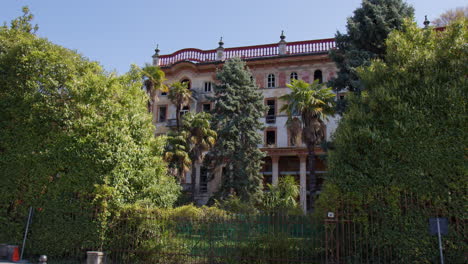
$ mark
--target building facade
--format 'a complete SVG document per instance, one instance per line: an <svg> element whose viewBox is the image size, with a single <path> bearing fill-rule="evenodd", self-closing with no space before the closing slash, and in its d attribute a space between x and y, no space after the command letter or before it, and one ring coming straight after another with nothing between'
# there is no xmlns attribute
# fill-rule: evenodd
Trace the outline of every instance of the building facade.
<svg viewBox="0 0 468 264"><path fill-rule="evenodd" d="M215 75L217 69L221 68L225 60L234 57L240 57L245 61L251 72L256 83L264 98L264 103L269 107L262 120L266 129L258 132L263 136L263 143L259 146L267 155L261 172L264 176L264 183L277 184L280 178L286 175L294 175L300 185L300 201L302 208L306 211L308 190L306 161L307 152L305 145L300 143L301 139L293 140L286 126L287 114L279 111L284 103L279 97L290 92L286 84L295 78L310 82L317 79L321 82L325 82L334 77L336 72L336 65L328 58L328 51L336 46L334 39L326 39L292 42L286 42L283 33L278 43L252 46L229 48L224 48L221 40L218 48L213 50L183 49L167 55L159 55L159 49L153 56L153 64L160 67L166 73L167 83L177 82L187 82L194 95L190 104L180 111L185 112L190 111L194 112L207 111L213 108L206 96L212 94L216 80ZM153 119L156 127L156 135L165 134L176 125L176 108L170 101L165 93L160 93L157 100L152 106ZM221 172L214 176L212 180L207 181L206 171L198 165L196 169L196 186L199 190L199 200L202 204L218 189L221 181ZM324 162L321 157L324 153L320 146L316 146L316 170L319 185L326 171ZM326 124L326 140L329 140L337 125L337 117L331 117ZM186 183L191 181L190 173L187 174Z"/></svg>

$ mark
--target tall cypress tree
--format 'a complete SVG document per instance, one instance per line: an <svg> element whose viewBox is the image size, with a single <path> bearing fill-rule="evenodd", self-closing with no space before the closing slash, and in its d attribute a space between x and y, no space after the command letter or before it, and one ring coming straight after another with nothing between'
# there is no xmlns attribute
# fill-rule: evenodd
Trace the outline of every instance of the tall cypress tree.
<svg viewBox="0 0 468 264"><path fill-rule="evenodd" d="M336 78L330 81L329 85L338 91L347 88L351 91L360 91L364 88L355 70L361 66L369 66L372 59L378 58L382 59L386 49L385 44L385 40L390 32L395 29L401 30L405 18L413 16L415 10L401 0L363 0L361 6L354 11L354 15L348 18L347 25L347 33L342 33L338 31L335 36L336 40L337 49L330 51L330 58L335 62L339 70Z"/></svg>
<svg viewBox="0 0 468 264"><path fill-rule="evenodd" d="M264 128L259 119L264 116L266 109L263 103L263 96L257 89L250 72L243 61L237 57L226 61L222 69L217 72L218 85L214 89L215 96L211 99L216 103L213 112L213 126L218 135L218 139L210 154L215 166L223 166L222 185L219 193L222 198L234 193L239 196L242 200L254 202L262 196L262 176L259 172L264 154L257 146L262 143L262 138L258 131Z"/></svg>

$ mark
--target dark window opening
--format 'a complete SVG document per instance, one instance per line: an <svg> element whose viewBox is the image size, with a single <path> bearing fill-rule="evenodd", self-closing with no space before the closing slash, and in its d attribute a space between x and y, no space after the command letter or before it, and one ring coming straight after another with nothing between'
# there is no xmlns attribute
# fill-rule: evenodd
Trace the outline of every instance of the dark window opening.
<svg viewBox="0 0 468 264"><path fill-rule="evenodd" d="M323 83L322 71L320 70L316 70L314 73L314 81L317 80L319 81L317 82L321 84L322 83Z"/></svg>
<svg viewBox="0 0 468 264"><path fill-rule="evenodd" d="M188 106L184 106L180 111L180 116L182 116L190 111L190 107Z"/></svg>
<svg viewBox="0 0 468 264"><path fill-rule="evenodd" d="M167 116L167 107L165 106L160 106L159 109L158 121L161 122L166 122Z"/></svg>
<svg viewBox="0 0 468 264"><path fill-rule="evenodd" d="M207 168L202 166L200 169L200 185L199 189L200 193L206 193L208 188L208 179L209 173Z"/></svg>
<svg viewBox="0 0 468 264"><path fill-rule="evenodd" d="M211 104L207 103L208 104L203 104L203 112L207 112L211 111Z"/></svg>
<svg viewBox="0 0 468 264"><path fill-rule="evenodd" d="M339 95L339 100L344 100L345 96L343 95Z"/></svg>
<svg viewBox="0 0 468 264"><path fill-rule="evenodd" d="M276 143L276 131L272 130L270 130L266 132L266 145L275 145Z"/></svg>
<svg viewBox="0 0 468 264"><path fill-rule="evenodd" d="M275 102L276 104L275 100L267 100L268 111L267 112L267 116L275 116Z"/></svg>
<svg viewBox="0 0 468 264"><path fill-rule="evenodd" d="M207 92L211 92L212 84L211 82L205 82L204 85L204 91Z"/></svg>
<svg viewBox="0 0 468 264"><path fill-rule="evenodd" d="M292 82L294 80L298 80L298 74L296 72L292 72L290 75L290 82Z"/></svg>
<svg viewBox="0 0 468 264"><path fill-rule="evenodd" d="M187 84L187 88L190 89L191 89L191 83L189 79L185 79L180 82L182 83L186 83Z"/></svg>

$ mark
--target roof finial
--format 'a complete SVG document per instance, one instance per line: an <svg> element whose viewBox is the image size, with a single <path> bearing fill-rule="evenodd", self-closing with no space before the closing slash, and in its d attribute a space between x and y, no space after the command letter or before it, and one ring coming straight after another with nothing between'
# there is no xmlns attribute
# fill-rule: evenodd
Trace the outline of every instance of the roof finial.
<svg viewBox="0 0 468 264"><path fill-rule="evenodd" d="M159 55L159 50L160 52L159 48L159 44L157 44L155 51L155 55Z"/></svg>
<svg viewBox="0 0 468 264"><path fill-rule="evenodd" d="M283 40L286 38L284 34L284 30L282 30L281 33L280 39Z"/></svg>
<svg viewBox="0 0 468 264"><path fill-rule="evenodd" d="M423 23L426 29L429 25L430 23L431 22L427 19L427 15L425 15L425 19Z"/></svg>
<svg viewBox="0 0 468 264"><path fill-rule="evenodd" d="M219 45L219 47L222 48L224 44L222 35L220 38Z"/></svg>

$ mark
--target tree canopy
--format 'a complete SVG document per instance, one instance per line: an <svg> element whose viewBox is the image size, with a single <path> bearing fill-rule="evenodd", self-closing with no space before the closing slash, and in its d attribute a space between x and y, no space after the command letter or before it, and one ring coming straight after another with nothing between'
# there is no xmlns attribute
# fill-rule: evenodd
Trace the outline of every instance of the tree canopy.
<svg viewBox="0 0 468 264"><path fill-rule="evenodd" d="M162 158L163 142L153 136L154 128L145 107L148 98L141 89L141 74L135 67L127 74L118 77L113 73L106 73L97 63L92 62L75 52L54 44L31 33L30 17L26 10L25 15L12 22L13 27L0 27L0 183L0 218L2 223L19 223L22 228L25 209L30 206L53 210L69 211L93 208L97 211L141 201L160 207L171 207L179 194L179 187L174 180L166 175L166 165Z"/></svg>
<svg viewBox="0 0 468 264"><path fill-rule="evenodd" d="M387 52L384 60L374 61L370 67L361 68L359 75L366 87L366 91L359 97L352 98L349 108L335 133L334 144L335 149L329 153L329 173L320 202L323 208L331 208L345 201L354 210L364 210L365 217L360 216L359 221L369 220L369 213L383 225L378 230L378 243L393 243L402 254L414 259L431 261L436 251L435 244L426 231L428 218L438 216L449 218L453 228L444 245L452 263L461 263L467 247L462 245L463 235L454 223L459 220L463 221L466 209L468 184L466 180L468 135L466 131L467 118L468 66L466 62L468 58L467 40L468 34L466 20L451 24L444 32L418 28L415 23L406 22L401 32L393 31L386 42ZM419 239L413 240L416 231Z"/></svg>
<svg viewBox="0 0 468 264"><path fill-rule="evenodd" d="M361 91L363 87L357 74L356 69L361 66L369 66L372 59L379 58L384 58L386 47L385 40L390 32L395 29L401 29L405 18L412 17L415 10L402 0L363 0L361 6L355 10L353 16L348 18L347 23L347 33L337 32L335 36L336 40L337 49L330 51L330 58L336 63L338 70L337 77L330 81L329 85L338 91L346 88L352 91Z"/></svg>
<svg viewBox="0 0 468 264"><path fill-rule="evenodd" d="M242 200L255 202L259 200L262 194L262 176L259 172L264 154L258 147L262 142L262 138L258 132L263 126L259 119L264 116L266 109L263 102L263 97L255 85L250 72L243 61L237 57L226 61L221 70L217 72L217 79L220 84L215 86L214 91L215 95L212 99L215 103L213 114L213 127L218 136L216 143L209 156L216 166L224 166L220 194L222 198L234 193L239 196Z"/></svg>
<svg viewBox="0 0 468 264"><path fill-rule="evenodd" d="M313 209L314 205L316 188L315 161L315 146L325 140L325 123L330 115L334 115L334 101L335 95L331 89L321 84L317 80L310 84L300 80L293 80L293 83L286 85L291 89L291 93L279 97L287 103L280 110L287 113L288 119L287 124L294 126L297 114L301 117L302 131L302 141L306 144L308 152L308 159L310 194L310 208Z"/></svg>
<svg viewBox="0 0 468 264"><path fill-rule="evenodd" d="M457 20L458 19L465 18L463 19L468 19L468 6L464 6L466 7L456 7L458 8L448 10L442 14L439 17L432 21L433 25L437 27L441 27L446 26L450 23Z"/></svg>

